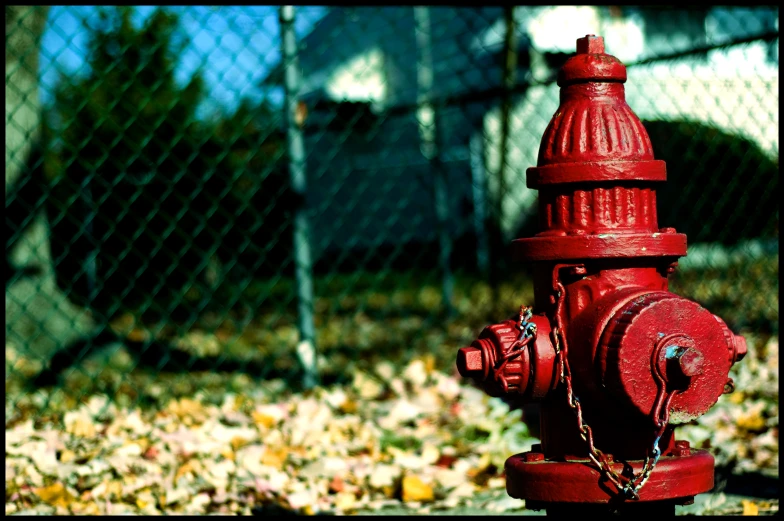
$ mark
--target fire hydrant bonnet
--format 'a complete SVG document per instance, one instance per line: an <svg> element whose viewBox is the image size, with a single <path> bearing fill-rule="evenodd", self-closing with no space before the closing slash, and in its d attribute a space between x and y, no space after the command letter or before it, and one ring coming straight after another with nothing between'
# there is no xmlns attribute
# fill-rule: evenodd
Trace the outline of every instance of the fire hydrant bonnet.
<svg viewBox="0 0 784 521"><path fill-rule="evenodd" d="M537 166L527 169L527 187L540 190L540 220L542 231L532 238L520 239L513 243L513 256L522 261L615 257L664 256L682 256L686 254L686 235L658 229L655 186L666 180L666 164L655 159L650 139L642 123L626 102L623 83L626 79L626 69L616 58L604 53L603 38L590 35L577 41L579 53L567 61L559 77L561 104L545 130L540 146Z"/></svg>
<svg viewBox="0 0 784 521"><path fill-rule="evenodd" d="M544 133L540 146L537 167L529 168L527 174L527 186L531 188L577 182L666 181L665 162L655 160L650 139L640 120L626 102L623 84L627 78L625 66L616 58L604 53L603 38L590 35L578 41L578 54L567 61L559 73L558 84L561 88L561 105Z"/></svg>

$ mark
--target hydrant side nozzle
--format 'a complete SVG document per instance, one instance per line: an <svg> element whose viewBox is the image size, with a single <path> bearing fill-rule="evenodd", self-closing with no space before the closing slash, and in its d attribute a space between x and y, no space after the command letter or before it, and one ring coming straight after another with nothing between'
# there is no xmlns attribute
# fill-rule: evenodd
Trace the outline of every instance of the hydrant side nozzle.
<svg viewBox="0 0 784 521"><path fill-rule="evenodd" d="M486 327L477 339L470 346L459 348L457 355L456 366L461 376L474 379L477 383L481 383L488 394L495 396L513 394L523 401L534 401L542 399L555 385L554 377L555 351L550 339L550 327L548 319L541 315L529 316L531 330L535 331L528 341L520 346L520 331L516 319L511 319Z"/></svg>

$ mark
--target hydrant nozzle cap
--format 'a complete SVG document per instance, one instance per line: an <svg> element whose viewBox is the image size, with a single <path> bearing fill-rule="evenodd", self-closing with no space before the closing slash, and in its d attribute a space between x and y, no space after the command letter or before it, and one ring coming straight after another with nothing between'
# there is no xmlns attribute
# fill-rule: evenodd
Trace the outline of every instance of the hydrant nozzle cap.
<svg viewBox="0 0 784 521"><path fill-rule="evenodd" d="M458 372L464 377L474 377L479 375L483 372L484 368L482 357L482 351L474 347L470 346L461 348L458 352L457 363Z"/></svg>
<svg viewBox="0 0 784 521"><path fill-rule="evenodd" d="M576 50L577 54L568 60L559 72L557 80L558 85L562 87L573 83L590 81L597 82L625 82L627 78L626 67L615 57L605 53L603 37L590 34L576 40Z"/></svg>

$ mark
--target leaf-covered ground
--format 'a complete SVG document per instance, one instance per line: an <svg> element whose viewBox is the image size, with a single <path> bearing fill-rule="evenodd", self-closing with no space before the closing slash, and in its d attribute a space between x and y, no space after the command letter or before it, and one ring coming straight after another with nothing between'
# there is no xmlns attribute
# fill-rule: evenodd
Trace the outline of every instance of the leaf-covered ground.
<svg viewBox="0 0 784 521"><path fill-rule="evenodd" d="M204 393L167 402L163 407L124 409L102 396L94 396L63 414L62 426L37 427L31 418L6 429L6 513L23 512L73 514L246 512L269 502L306 513L331 512L348 513L403 502L433 509L453 508L483 489L504 487L499 471L507 455L524 450L537 440L529 437L524 423L504 403L433 369L432 360L416 360L401 372L390 364L380 364L374 373L356 373L352 384L291 395L266 385L249 386L243 393L227 392L219 403L212 403Z"/></svg>
<svg viewBox="0 0 784 521"><path fill-rule="evenodd" d="M336 385L304 393L286 393L281 382L255 383L238 376L222 395L209 388L188 398L171 399L150 407L121 407L104 395L93 395L72 407L64 391L39 392L30 396L30 413L48 397L52 421L21 412L6 430L6 513L68 514L243 513L272 505L305 513L354 513L403 504L417 513L464 507L485 491L504 490L503 462L509 455L528 449L534 442L518 412L451 375L435 370L432 357L415 360L401 370L389 363L379 363L373 372L356 372L350 385ZM698 447L710 448L720 465L735 464L739 471L778 472L778 343L772 340L762 349L754 349L734 373L738 391L724 398L698 423L681 428L681 435ZM487 503L498 510L521 510L525 503L512 499ZM148 390L166 395L166 389Z"/></svg>
<svg viewBox="0 0 784 521"><path fill-rule="evenodd" d="M433 312L440 300L438 282L411 281L408 285L397 279L386 289L361 282L337 289L325 283L316 304L321 369L326 384L310 392L293 392L289 381L251 377L247 372L176 370L137 367L138 359L122 343L90 356L65 372L57 385L30 391L25 381L41 369L42 361L13 345L6 345L6 514L273 513L282 509L308 514L385 512L438 513L474 512L526 513L524 502L506 497L502 471L505 458L536 443L517 411L478 390L454 374L454 351L475 337L482 326L532 298L531 281L509 281L494 297L486 285L458 286L455 316L450 321ZM674 290L700 301L748 338L749 355L730 372L737 387L701 419L679 429L679 437L715 454L718 466L743 476L753 473L778 478L778 326L769 326L778 313L776 263L771 285L754 294L742 279L737 291L704 275L674 282ZM245 327L206 315L181 335L169 333L178 349L200 357L239 358L250 364L258 362L283 370L292 365L297 328L282 315L260 309ZM774 513L779 501L756 498L732 500L717 492L691 507L690 513ZM167 331L124 315L113 323L114 329L134 341ZM495 309L475 305L494 300Z"/></svg>

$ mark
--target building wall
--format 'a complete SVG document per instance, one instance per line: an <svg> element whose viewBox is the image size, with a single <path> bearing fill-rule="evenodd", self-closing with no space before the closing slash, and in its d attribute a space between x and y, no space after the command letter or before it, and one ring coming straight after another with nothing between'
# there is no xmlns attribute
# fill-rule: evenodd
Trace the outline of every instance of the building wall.
<svg viewBox="0 0 784 521"><path fill-rule="evenodd" d="M307 80L309 93L321 89L323 96L335 100L370 102L379 117L379 126L366 133L351 129L322 131L312 126L307 138L309 197L316 258L327 250L375 247L381 245L436 241L437 224L434 208L434 169L423 153L423 142L431 135L423 130L420 110L389 115L385 110L403 105L414 107L423 92L419 85L418 66L421 57L416 41L413 8L380 8L364 10L356 22L344 24L340 46L347 47L349 41L356 51L338 50L334 55L346 58L340 63L334 63L330 55L321 63L311 55L321 51L317 43L309 43L301 61L303 76L321 78L321 86ZM475 64L468 48L472 35L488 24L501 9L476 10L475 16L468 16L466 8L429 8L433 83L430 94L438 98L489 86L492 77L500 84L500 69L488 73ZM437 123L442 167L447 179L447 198L450 218L447 226L453 238L470 231L472 186L468 149L470 137L481 123L484 110L482 103L471 106L441 108L434 120L432 112L425 127ZM486 60L479 60L486 66L498 66Z"/></svg>

